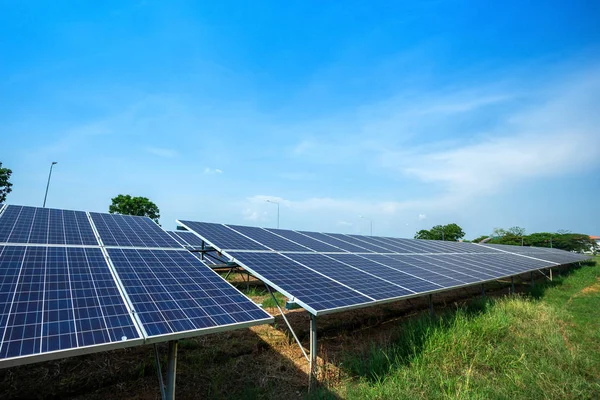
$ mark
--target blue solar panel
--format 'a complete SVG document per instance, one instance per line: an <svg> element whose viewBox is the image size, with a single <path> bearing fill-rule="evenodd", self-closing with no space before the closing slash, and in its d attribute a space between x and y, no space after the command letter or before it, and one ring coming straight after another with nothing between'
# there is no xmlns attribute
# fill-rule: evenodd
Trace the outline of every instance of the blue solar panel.
<svg viewBox="0 0 600 400"><path fill-rule="evenodd" d="M0 243L19 243L85 245L98 246L98 242L85 212L76 211L31 207L8 205L0 217Z"/></svg>
<svg viewBox="0 0 600 400"><path fill-rule="evenodd" d="M149 218L144 217L114 214L90 213L92 219L104 246L131 247L172 248L181 248L180 244Z"/></svg>
<svg viewBox="0 0 600 400"><path fill-rule="evenodd" d="M252 238L272 250L283 252L291 251L302 252L311 252L312 250L304 246L300 245L266 230L262 228L240 226L236 225L226 225L230 228L242 234Z"/></svg>
<svg viewBox="0 0 600 400"><path fill-rule="evenodd" d="M297 302L315 314L322 314L405 297L410 297L494 280L556 265L552 260L559 262L572 262L586 257L561 252L543 257L543 250L522 250L517 255L515 249L489 247L468 243L420 240L268 229L186 222L186 226L198 233L227 256L234 257L236 262L267 283L286 295L295 298Z"/></svg>
<svg viewBox="0 0 600 400"><path fill-rule="evenodd" d="M100 249L85 248L0 246L0 311L0 359L20 358L48 352L74 350L91 346L130 342L134 343L141 338L121 296Z"/></svg>
<svg viewBox="0 0 600 400"><path fill-rule="evenodd" d="M347 264L342 263L328 256L319 254L289 254L288 257L336 281L348 286L365 295L370 297L375 300L387 299L406 295L411 293L409 291L398 285Z"/></svg>
<svg viewBox="0 0 600 400"><path fill-rule="evenodd" d="M490 250L508 252L518 254L525 256L536 258L560 264L566 264L576 262L583 261L589 258L587 255L559 250L559 249L535 247L521 246L486 244L479 245Z"/></svg>
<svg viewBox="0 0 600 400"><path fill-rule="evenodd" d="M343 250L312 238L297 232L289 230L277 229L266 229L269 231L285 238L308 248L316 252L339 252Z"/></svg>
<svg viewBox="0 0 600 400"><path fill-rule="evenodd" d="M201 248L204 243L205 247L209 245L202 240L202 239L192 232L188 231L184 231L178 230L180 231L167 231L173 238L177 240L181 243L186 246L190 246L194 247Z"/></svg>
<svg viewBox="0 0 600 400"><path fill-rule="evenodd" d="M176 221L188 229L195 232L204 238L210 237L210 243L222 250L227 249L263 250L269 250L268 248L232 230L224 225L209 223L203 223L181 220L183 221Z"/></svg>
<svg viewBox="0 0 600 400"><path fill-rule="evenodd" d="M360 247L339 239L333 237L326 234L313 232L300 231L298 232L313 239L318 240L332 246L338 248L340 252L356 252L354 253L368 252L370 253L371 251L361 246Z"/></svg>
<svg viewBox="0 0 600 400"><path fill-rule="evenodd" d="M364 236L359 239L357 236L345 235L332 233L328 233L327 235L340 240L348 243L353 244L369 251L377 253L394 253L395 251L391 250L384 245L376 243L369 241L369 237Z"/></svg>
<svg viewBox="0 0 600 400"><path fill-rule="evenodd" d="M174 334L196 336L203 331L207 333L228 325L242 325L247 326L271 322L273 318L187 251L122 249L108 249L109 255L138 316L144 327L149 339Z"/></svg>
<svg viewBox="0 0 600 400"><path fill-rule="evenodd" d="M288 296L293 297L315 311L333 309L350 305L369 303L372 299L329 278L313 271L277 253L266 253L230 252L231 256L245 267L259 275L274 288Z"/></svg>

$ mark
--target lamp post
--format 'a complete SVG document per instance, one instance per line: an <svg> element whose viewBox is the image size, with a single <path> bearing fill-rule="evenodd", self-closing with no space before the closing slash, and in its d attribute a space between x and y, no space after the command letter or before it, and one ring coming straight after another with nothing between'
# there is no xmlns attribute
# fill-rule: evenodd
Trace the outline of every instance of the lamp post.
<svg viewBox="0 0 600 400"><path fill-rule="evenodd" d="M372 225L372 220L361 215L359 215L359 218L365 219L369 221L370 223L370 236L372 236L373 230L372 232L373 223Z"/></svg>
<svg viewBox="0 0 600 400"><path fill-rule="evenodd" d="M49 175L47 183L43 205L43 208L45 208L46 201L49 187L53 166L58 163L55 161L53 161L50 168Z"/></svg>
<svg viewBox="0 0 600 400"><path fill-rule="evenodd" d="M277 229L279 229L279 221L280 217L279 206L279 202L274 201L270 200L266 200L266 202L267 202L278 205L277 206Z"/></svg>

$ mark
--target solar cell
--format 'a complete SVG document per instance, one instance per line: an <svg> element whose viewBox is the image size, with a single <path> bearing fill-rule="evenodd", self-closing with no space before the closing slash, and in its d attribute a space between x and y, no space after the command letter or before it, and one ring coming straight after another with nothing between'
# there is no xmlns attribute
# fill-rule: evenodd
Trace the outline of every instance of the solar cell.
<svg viewBox="0 0 600 400"><path fill-rule="evenodd" d="M267 228L267 230L273 233L292 241L308 248L316 252L339 252L344 250L333 246L307 236L297 232L289 230L277 229L271 229Z"/></svg>
<svg viewBox="0 0 600 400"><path fill-rule="evenodd" d="M359 239L354 236L339 234L331 233L326 234L332 237L354 245L372 252L379 253L392 253L396 251L390 249L382 244L375 244L367 239L369 238L365 236Z"/></svg>
<svg viewBox="0 0 600 400"><path fill-rule="evenodd" d="M229 249L260 250L269 250L268 248L221 224L205 223L181 220L177 222L190 230L194 231L204 238L210 237L210 244L222 250Z"/></svg>
<svg viewBox="0 0 600 400"><path fill-rule="evenodd" d="M169 231L168 233L177 240L185 245L199 248L203 245L208 246L202 239L192 232L179 230L177 231Z"/></svg>
<svg viewBox="0 0 600 400"><path fill-rule="evenodd" d="M108 253L139 319L143 325L148 338L147 342L166 340L165 337L186 337L223 330L234 325L238 328L271 322L273 318L187 251L110 248Z"/></svg>
<svg viewBox="0 0 600 400"><path fill-rule="evenodd" d="M84 245L99 246L86 213L79 211L75 211L43 208L8 205L0 217L0 243L33 244Z"/></svg>
<svg viewBox="0 0 600 400"><path fill-rule="evenodd" d="M338 261L330 257L319 254L289 254L288 257L334 280L354 289L359 292L376 300L387 299L406 295L412 293L398 285L369 273Z"/></svg>
<svg viewBox="0 0 600 400"><path fill-rule="evenodd" d="M149 218L145 217L114 214L90 213L92 219L104 246L131 247L164 248L181 248L180 244Z"/></svg>
<svg viewBox="0 0 600 400"><path fill-rule="evenodd" d="M311 249L293 242L283 237L277 235L267 230L261 228L232 225L226 225L230 228L257 241L266 247L273 250L282 252L289 251L298 251L303 252L312 251Z"/></svg>
<svg viewBox="0 0 600 400"><path fill-rule="evenodd" d="M565 252L557 252L554 259L547 252L545 259L543 250L520 250L521 255L506 249L457 242L420 240L268 229L186 222L186 227L195 231L253 274L300 304L314 314L323 314L353 308L404 297L410 297L494 280L556 265L552 260L559 262L577 260L584 257L575 257ZM289 245L293 242L301 247Z"/></svg>
<svg viewBox="0 0 600 400"><path fill-rule="evenodd" d="M502 252L506 253L507 252L513 253L557 263L558 264L566 264L576 262L583 261L589 258L589 256L582 254L564 251L559 249L536 247L505 245L485 244L480 245L480 246Z"/></svg>
<svg viewBox="0 0 600 400"><path fill-rule="evenodd" d="M28 357L44 353L71 351L84 353L89 346L111 346L119 347L141 343L141 337L111 274L101 250L97 248L55 247L0 246L0 311L0 365L14 365L25 362Z"/></svg>
<svg viewBox="0 0 600 400"><path fill-rule="evenodd" d="M323 233L301 231L297 231L301 234L311 238L325 243L340 249L339 251L346 252L362 253L365 252L371 253L373 252L364 247L355 245L345 241L336 238Z"/></svg>
<svg viewBox="0 0 600 400"><path fill-rule="evenodd" d="M286 296L293 298L313 313L354 305L369 303L372 299L331 279L309 269L280 254L274 253L230 252L229 254L241 265L256 275L261 276L263 280Z"/></svg>

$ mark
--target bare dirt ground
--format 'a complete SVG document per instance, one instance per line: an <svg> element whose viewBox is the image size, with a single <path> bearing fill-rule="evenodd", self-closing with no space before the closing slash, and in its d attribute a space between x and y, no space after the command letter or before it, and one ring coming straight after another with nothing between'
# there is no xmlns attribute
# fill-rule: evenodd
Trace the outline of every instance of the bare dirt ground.
<svg viewBox="0 0 600 400"><path fill-rule="evenodd" d="M177 372L177 397L181 399L204 398L275 398L300 399L306 396L308 377L308 364L276 308L265 308L275 319L275 324L181 340L179 346ZM160 399L153 346L141 346L132 348L81 356L0 370L0 398L5 399L29 398L50 399ZM429 305L427 296L383 305L319 317L317 321L319 374L326 387L336 386L346 375L342 363L344 354L351 352L360 354L372 346L384 345L394 340L403 319L428 311ZM481 287L477 285L467 288L433 295L434 308L437 312L450 308L481 294ZM303 309L284 312L304 346L308 349L309 327L309 315ZM486 284L486 296L501 296L509 293L510 281ZM529 274L515 281L518 293L530 285ZM160 344L159 349L162 356L163 372L166 365L166 344ZM270 296L264 293L252 297L258 304ZM242 290L246 287L239 276L234 279ZM250 286L263 287L258 281L251 279ZM536 279L547 279L538 273Z"/></svg>

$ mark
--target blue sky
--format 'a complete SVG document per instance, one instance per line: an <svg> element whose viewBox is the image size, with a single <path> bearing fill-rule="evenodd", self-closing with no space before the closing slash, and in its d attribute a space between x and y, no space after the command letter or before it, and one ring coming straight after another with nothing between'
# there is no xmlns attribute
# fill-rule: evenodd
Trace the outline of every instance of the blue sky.
<svg viewBox="0 0 600 400"><path fill-rule="evenodd" d="M8 203L41 206L50 162L56 161L47 203L49 207L107 212L111 198L121 193L148 197L160 207L163 227L174 230L176 218L271 227L276 224L277 207L264 200L280 201L281 228L368 234L369 222L358 215L372 219L374 234L410 237L419 229L456 221L470 238L489 233L496 227L523 226L528 232L566 230L600 235L600 24L600 3L592 1L487 2L445 1L385 2L124 2L5 2L0 3L0 161L13 170L13 189Z"/></svg>

